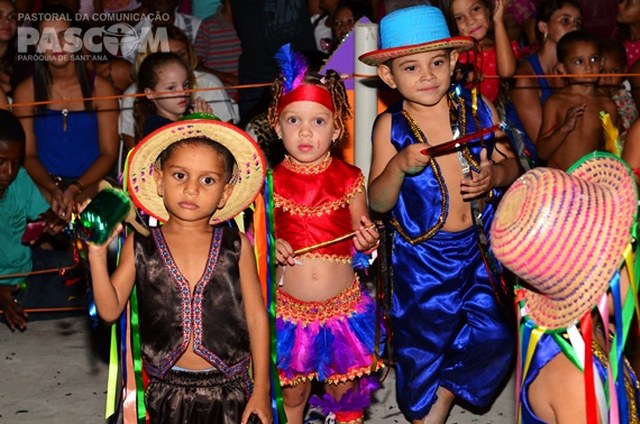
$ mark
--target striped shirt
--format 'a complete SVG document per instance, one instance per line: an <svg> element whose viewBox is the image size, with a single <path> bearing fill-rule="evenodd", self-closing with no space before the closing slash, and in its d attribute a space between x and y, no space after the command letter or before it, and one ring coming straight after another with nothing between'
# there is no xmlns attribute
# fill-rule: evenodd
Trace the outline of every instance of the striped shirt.
<svg viewBox="0 0 640 424"><path fill-rule="evenodd" d="M203 59L203 64L210 69L238 75L238 63L241 51L240 40L232 23L225 20L219 8L216 13L203 21L199 28L194 47L197 57Z"/></svg>

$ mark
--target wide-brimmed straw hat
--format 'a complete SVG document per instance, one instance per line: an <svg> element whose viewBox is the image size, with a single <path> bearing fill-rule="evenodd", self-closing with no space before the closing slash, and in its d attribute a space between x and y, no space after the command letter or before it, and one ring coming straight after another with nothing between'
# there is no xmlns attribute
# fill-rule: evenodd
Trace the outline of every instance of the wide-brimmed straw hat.
<svg viewBox="0 0 640 424"><path fill-rule="evenodd" d="M368 65L377 66L391 59L403 56L435 50L450 49L465 50L474 46L474 40L470 37L451 37L444 15L441 10L435 7L426 5L420 5L397 10L383 17L379 23L380 43L380 49L360 55L359 60Z"/></svg>
<svg viewBox="0 0 640 424"><path fill-rule="evenodd" d="M171 145L181 140L196 138L205 138L219 143L228 149L234 157L236 163L230 183L235 186L224 207L216 210L210 220L211 224L217 224L232 218L245 209L253 202L263 186L266 169L264 156L256 142L245 132L230 124L215 120L199 119L197 120L179 121L160 128L143 139L130 154L128 159L127 186L133 201L142 210L162 222L166 222L169 216L162 199L157 193L154 171L157 166L158 155Z"/></svg>
<svg viewBox="0 0 640 424"><path fill-rule="evenodd" d="M497 209L490 231L490 245L497 259L525 282L523 290L528 317L538 326L549 329L564 329L575 323L596 304L608 288L611 279L622 264L624 251L632 237L631 230L636 218L637 197L635 180L628 166L615 156L605 153L593 153L582 158L566 173L560 170L548 168L536 168L524 174L507 191Z"/></svg>

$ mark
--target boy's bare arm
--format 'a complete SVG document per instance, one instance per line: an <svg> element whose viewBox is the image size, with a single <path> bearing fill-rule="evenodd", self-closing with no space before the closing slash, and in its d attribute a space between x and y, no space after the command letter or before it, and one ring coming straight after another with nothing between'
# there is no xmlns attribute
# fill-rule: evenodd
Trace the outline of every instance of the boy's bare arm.
<svg viewBox="0 0 640 424"><path fill-rule="evenodd" d="M578 121L584 114L586 107L586 103L570 104L559 100L555 95L548 99L543 108L542 122L538 139L536 145L539 157L546 161L553 156L567 139L576 126ZM560 110L567 110L563 121L559 123Z"/></svg>
<svg viewBox="0 0 640 424"><path fill-rule="evenodd" d="M391 127L391 115L385 114L378 119L373 130L373 152L369 180L369 202L372 209L381 213L387 212L395 206L406 174L414 174L423 169L427 165L429 158L428 154L423 153L427 146L425 144L417 143L410 145L398 153L390 141Z"/></svg>
<svg viewBox="0 0 640 424"><path fill-rule="evenodd" d="M108 322L112 322L119 318L129 299L135 280L135 263L133 243L133 234L128 236L123 246L118 267L110 277L107 265L107 253L109 244L117 237L123 226L119 226L109 239L101 246L89 244L89 261L95 301L97 310L101 318Z"/></svg>

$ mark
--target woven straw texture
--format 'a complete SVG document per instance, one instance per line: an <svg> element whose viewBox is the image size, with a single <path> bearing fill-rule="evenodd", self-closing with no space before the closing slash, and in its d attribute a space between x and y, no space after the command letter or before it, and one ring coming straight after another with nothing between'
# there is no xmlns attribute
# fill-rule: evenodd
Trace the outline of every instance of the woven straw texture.
<svg viewBox="0 0 640 424"><path fill-rule="evenodd" d="M379 25L381 49L363 54L358 58L365 64L376 66L394 58L430 51L445 49L452 49L465 50L474 46L474 40L470 37L451 37L443 14L437 7L422 5L397 10L385 16L381 21Z"/></svg>
<svg viewBox="0 0 640 424"><path fill-rule="evenodd" d="M635 217L637 202L635 181L627 166L612 155L594 154L578 162L569 174L559 170L547 168L536 168L524 174L508 190L498 208L490 232L491 247L496 257L509 269L525 281L525 300L529 316L538 326L550 329L561 329L572 325L593 307L608 288L610 280L621 265L623 251L631 239L631 230Z"/></svg>
<svg viewBox="0 0 640 424"><path fill-rule="evenodd" d="M266 171L264 157L258 145L243 131L230 124L213 120L177 121L159 129L149 135L139 143L129 156L128 162L127 187L135 204L147 213L162 222L166 222L169 216L162 199L157 193L154 171L157 159L161 152L175 142L190 138L207 138L220 143L230 151L236 160L236 164L231 182L234 186L233 191L224 207L216 211L211 218L211 224L218 224L234 217L250 205L262 188Z"/></svg>

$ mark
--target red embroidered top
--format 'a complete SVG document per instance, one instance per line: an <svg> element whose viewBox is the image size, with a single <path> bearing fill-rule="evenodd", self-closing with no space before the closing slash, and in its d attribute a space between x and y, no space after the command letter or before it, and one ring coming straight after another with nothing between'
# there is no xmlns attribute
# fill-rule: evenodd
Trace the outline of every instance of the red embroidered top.
<svg viewBox="0 0 640 424"><path fill-rule="evenodd" d="M276 237L288 241L295 250L337 238L353 231L352 222L349 204L354 196L364 188L364 177L360 169L329 156L320 163L313 166L294 165L288 157L273 171ZM347 262L351 260L353 244L352 239L348 239L309 252L301 256L321 258L330 260Z"/></svg>

